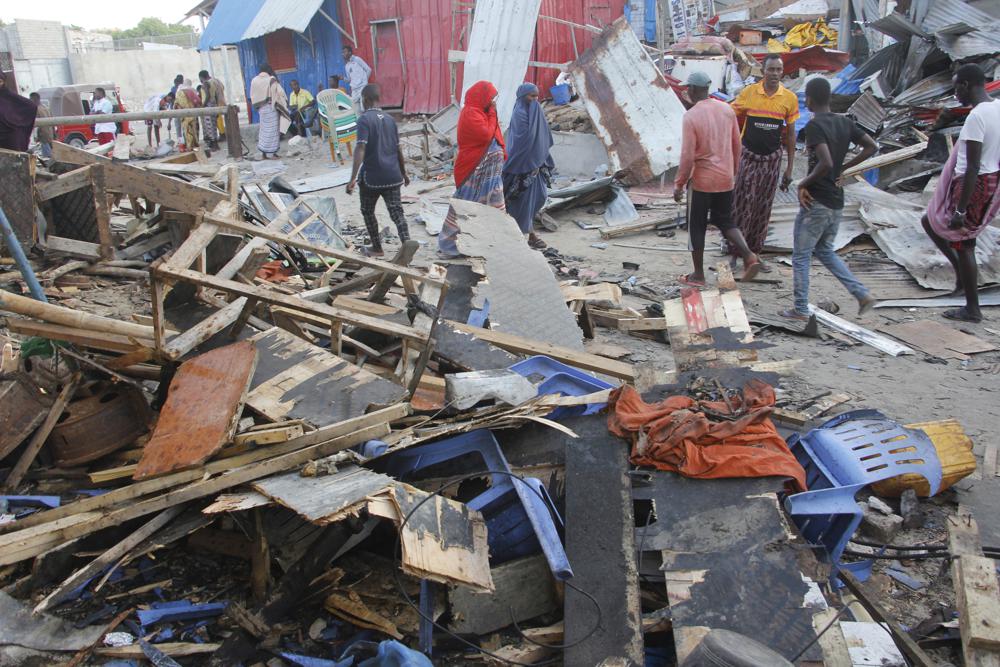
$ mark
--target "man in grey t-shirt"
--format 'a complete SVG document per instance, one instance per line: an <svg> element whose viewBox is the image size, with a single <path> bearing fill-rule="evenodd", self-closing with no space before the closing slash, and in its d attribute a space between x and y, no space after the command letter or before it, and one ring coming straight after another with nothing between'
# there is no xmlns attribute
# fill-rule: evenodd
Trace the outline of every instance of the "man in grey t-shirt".
<svg viewBox="0 0 1000 667"><path fill-rule="evenodd" d="M356 185L360 186L361 211L370 240L370 247L365 249L365 254L372 256L384 256L375 209L379 198L384 199L389 214L397 229L401 243L409 239L408 227L403 211L400 196L401 186L410 182L405 170L404 157L400 149L397 126L392 117L379 108L380 90L376 84L369 84L361 91L365 111L357 121L357 143L354 155L351 178L346 191L351 195Z"/></svg>

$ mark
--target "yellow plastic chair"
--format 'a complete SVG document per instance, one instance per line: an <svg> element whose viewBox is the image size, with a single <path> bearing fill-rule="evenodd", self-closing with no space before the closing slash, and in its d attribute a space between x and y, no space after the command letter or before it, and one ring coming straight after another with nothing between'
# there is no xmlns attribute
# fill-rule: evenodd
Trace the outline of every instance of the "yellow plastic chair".
<svg viewBox="0 0 1000 667"><path fill-rule="evenodd" d="M345 93L338 89L326 89L319 92L316 97L321 125L329 143L332 160L339 160L342 165L344 160L340 150L340 144L346 144L348 155L353 156L352 143L357 139L357 116L351 98Z"/></svg>

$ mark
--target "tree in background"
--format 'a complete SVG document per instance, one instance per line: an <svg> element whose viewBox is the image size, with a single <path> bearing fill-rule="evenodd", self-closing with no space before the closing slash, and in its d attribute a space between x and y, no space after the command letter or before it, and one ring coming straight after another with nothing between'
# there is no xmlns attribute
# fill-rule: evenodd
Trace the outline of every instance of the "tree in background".
<svg viewBox="0 0 1000 667"><path fill-rule="evenodd" d="M191 26L177 23L167 23L155 17L147 17L140 20L136 26L132 28L124 30L113 29L100 31L111 35L115 40L122 39L163 36L161 35L192 33L194 30Z"/></svg>

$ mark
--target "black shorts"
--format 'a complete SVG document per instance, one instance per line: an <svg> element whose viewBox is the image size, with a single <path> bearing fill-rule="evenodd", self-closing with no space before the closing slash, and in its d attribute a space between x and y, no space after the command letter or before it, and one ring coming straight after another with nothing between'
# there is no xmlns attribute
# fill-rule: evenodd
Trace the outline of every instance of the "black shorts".
<svg viewBox="0 0 1000 667"><path fill-rule="evenodd" d="M732 218L732 207L733 191L709 193L691 190L688 223L689 236L693 248L697 250L703 250L706 231L708 224L712 224L720 230L724 232L737 226Z"/></svg>

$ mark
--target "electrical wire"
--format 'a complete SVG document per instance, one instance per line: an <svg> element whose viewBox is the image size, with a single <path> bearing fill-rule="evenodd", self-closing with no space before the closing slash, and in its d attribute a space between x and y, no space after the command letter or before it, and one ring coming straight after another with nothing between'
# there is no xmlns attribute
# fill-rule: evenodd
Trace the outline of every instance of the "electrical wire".
<svg viewBox="0 0 1000 667"><path fill-rule="evenodd" d="M421 500L405 515L398 529L394 543L394 580L399 593L421 618L459 642L479 652L503 663L523 667L538 667L556 662L560 659L556 657L534 663L517 662L503 657L467 640L438 623L432 618L424 613L404 589L400 575L401 565L401 534L411 517L428 501L441 495L444 490L468 480L482 477L486 475L503 475L525 485L544 502L544 498L540 492L529 485L523 477L509 471L488 470L471 473L449 481ZM603 613L600 605L594 596L565 580L564 585L582 594L594 604L597 611L597 622L582 638L570 644L549 647L563 649L577 645L588 639L600 629L603 618ZM539 646L547 646L529 639L514 623L522 639Z"/></svg>
<svg viewBox="0 0 1000 667"><path fill-rule="evenodd" d="M846 606L838 611L828 624L793 657L788 661L794 664L806 653L806 651L821 639L822 636L834 626L845 612L849 611L849 607Z"/></svg>

